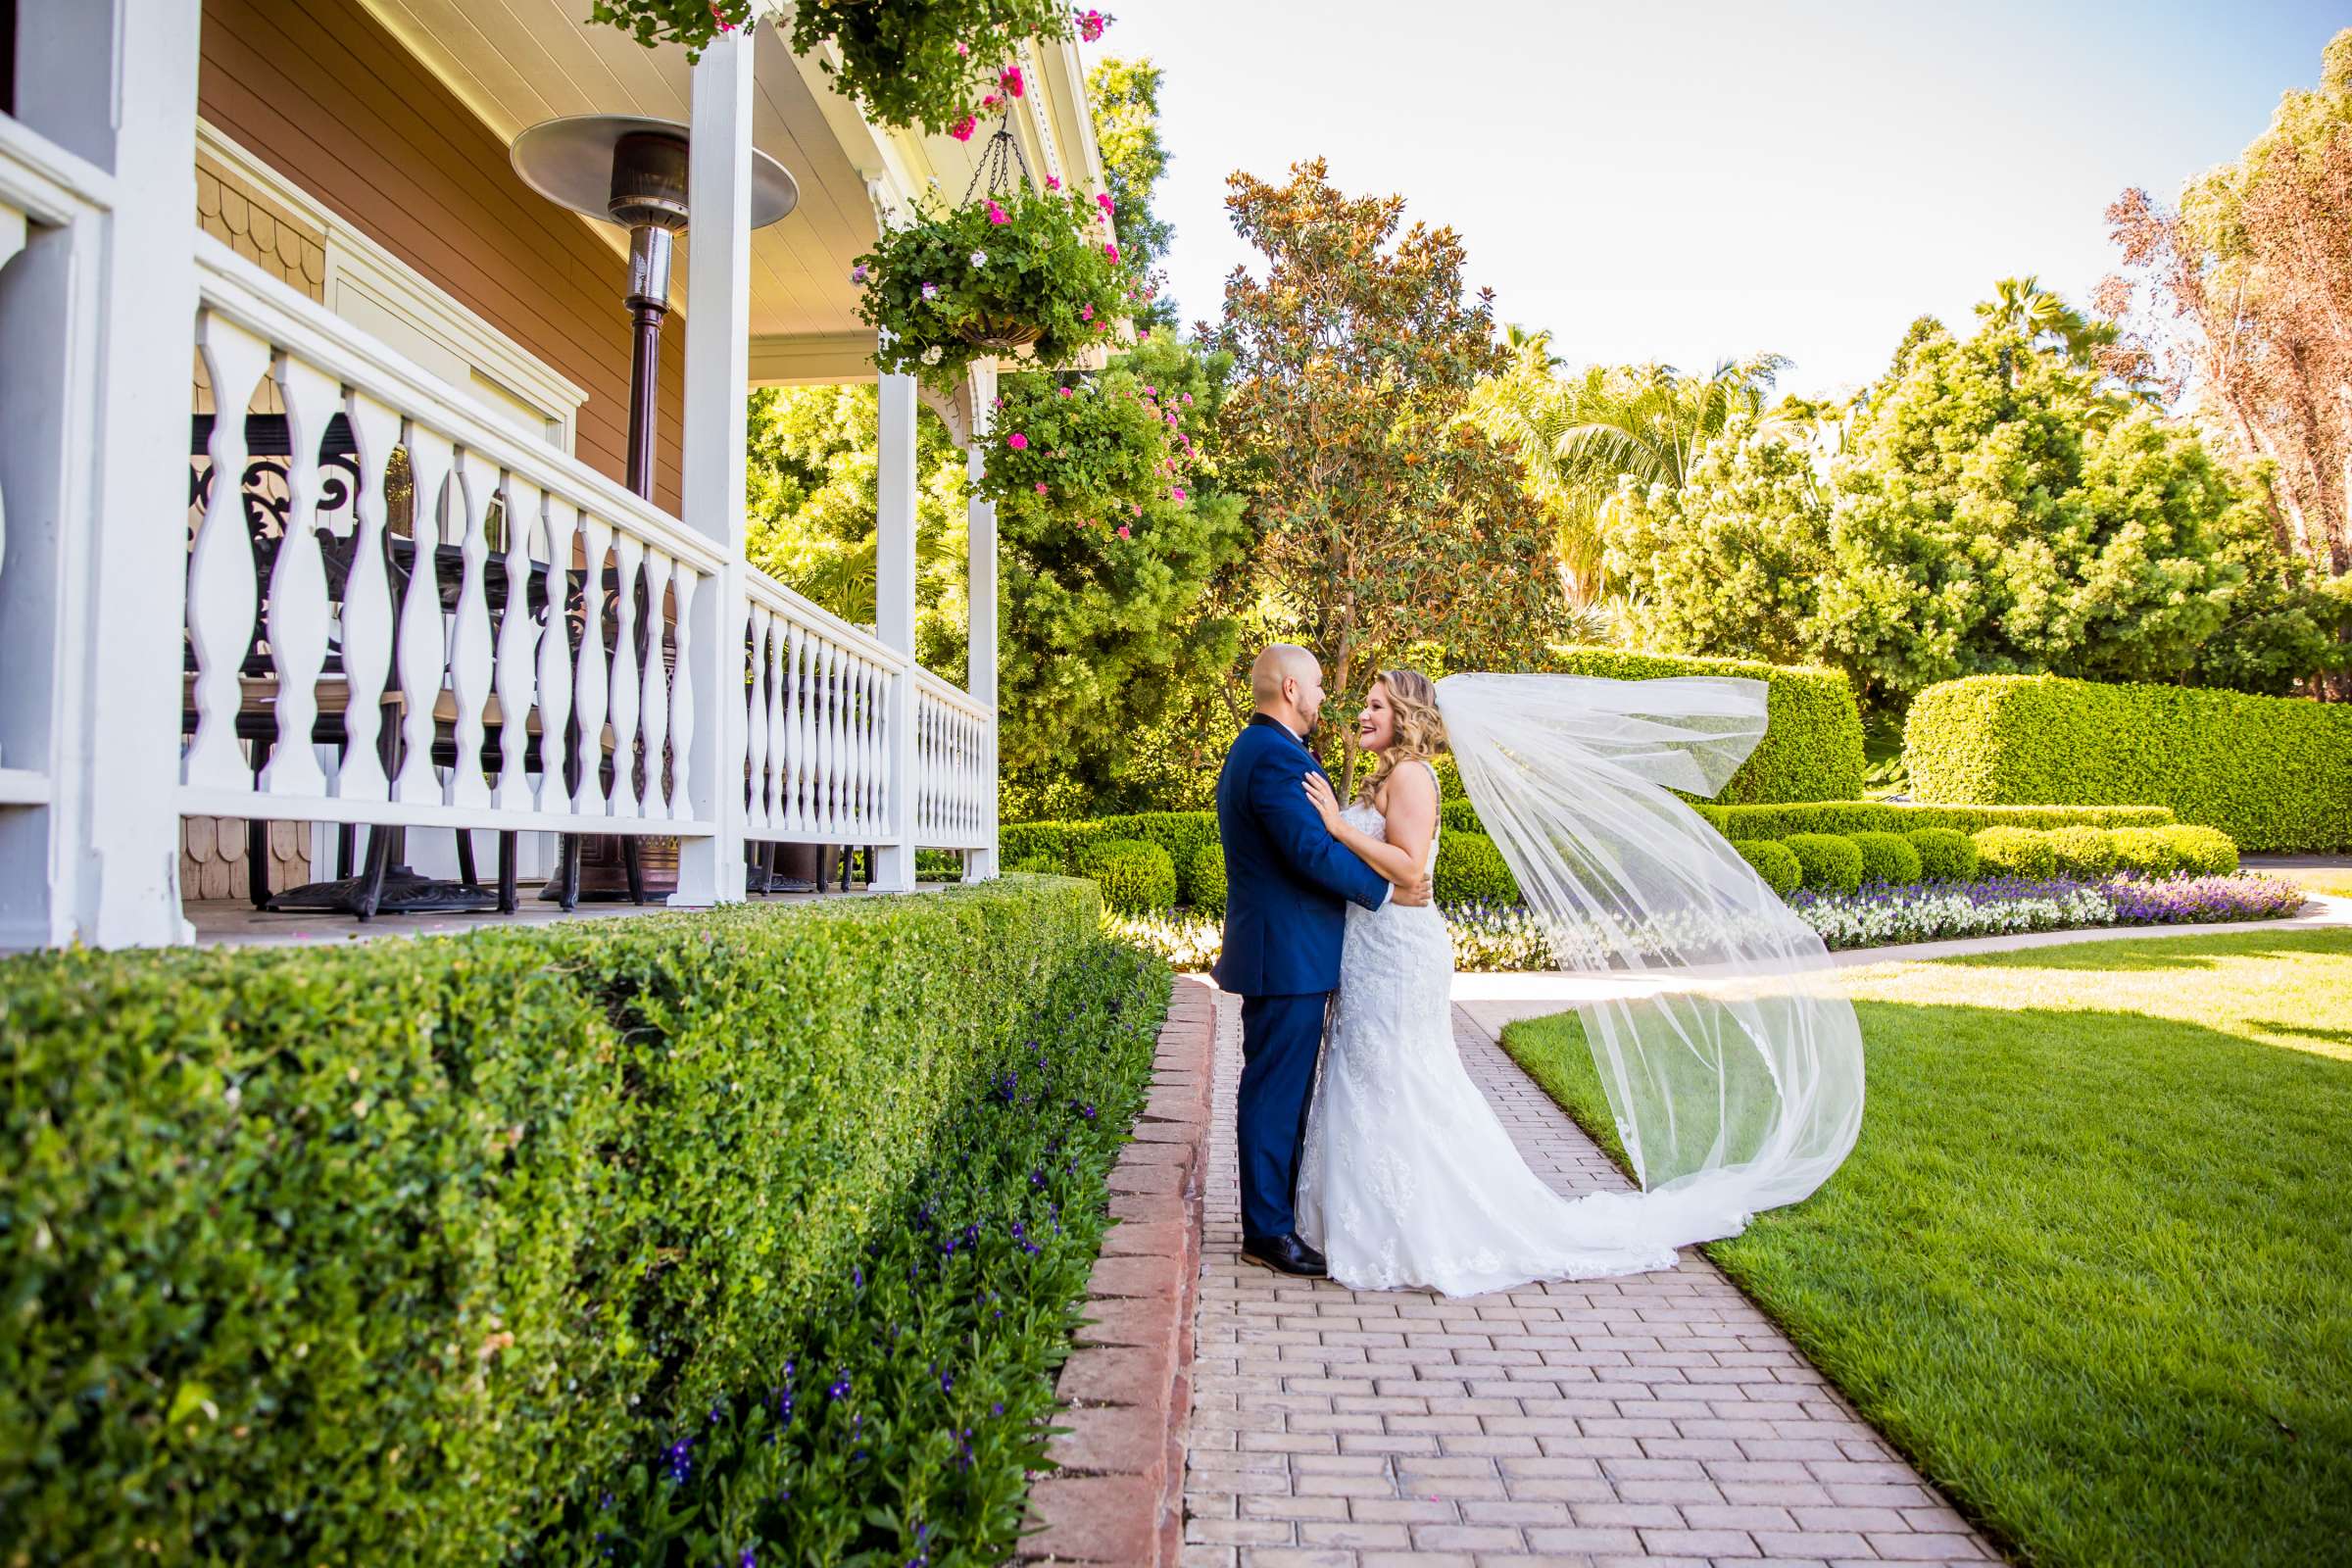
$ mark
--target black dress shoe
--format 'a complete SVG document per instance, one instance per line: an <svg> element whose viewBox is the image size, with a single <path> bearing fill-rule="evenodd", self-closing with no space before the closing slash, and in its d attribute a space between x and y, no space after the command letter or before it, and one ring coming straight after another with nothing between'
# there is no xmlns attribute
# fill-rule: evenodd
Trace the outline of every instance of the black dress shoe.
<svg viewBox="0 0 2352 1568"><path fill-rule="evenodd" d="M1317 1271L1328 1273L1327 1259L1319 1250L1299 1240L1297 1244L1299 1252Z"/></svg>
<svg viewBox="0 0 2352 1568"><path fill-rule="evenodd" d="M1326 1277L1325 1259L1292 1234L1278 1237L1245 1240L1242 1249L1243 1256L1282 1273L1299 1277L1315 1278Z"/></svg>

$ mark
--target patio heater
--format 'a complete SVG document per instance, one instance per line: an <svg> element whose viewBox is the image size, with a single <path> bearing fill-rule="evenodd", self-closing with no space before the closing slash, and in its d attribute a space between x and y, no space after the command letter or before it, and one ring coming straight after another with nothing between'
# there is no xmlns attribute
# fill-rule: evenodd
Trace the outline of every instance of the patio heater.
<svg viewBox="0 0 2352 1568"><path fill-rule="evenodd" d="M651 501L655 485L661 333L666 316L674 238L689 228L689 126L676 122L620 115L591 115L549 119L520 132L510 153L518 177L540 194L568 210L629 229L629 270L624 302L634 328L626 483L638 495ZM644 902L648 893L674 891L676 840L667 839L667 887L649 887L641 860L645 839L598 836L585 858L594 883L586 891ZM757 229L778 221L796 208L799 193L793 177L774 157L752 150L751 224ZM570 908L583 890L583 837L565 834L558 874L543 894ZM585 635L601 635L600 584L584 585ZM598 766L596 741L583 738L579 766ZM648 658L660 657L659 605L652 617Z"/></svg>

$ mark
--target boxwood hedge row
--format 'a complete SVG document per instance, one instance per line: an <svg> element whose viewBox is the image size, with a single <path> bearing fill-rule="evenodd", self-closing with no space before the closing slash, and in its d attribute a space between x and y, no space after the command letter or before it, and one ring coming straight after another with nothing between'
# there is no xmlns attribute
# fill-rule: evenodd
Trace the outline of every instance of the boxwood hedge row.
<svg viewBox="0 0 2352 1568"><path fill-rule="evenodd" d="M1052 998L1102 953L1095 890L1069 881L1016 880L905 900L747 908L323 950L39 955L0 962L0 1218L9 1308L0 1318L0 1511L22 1561L479 1562L549 1556L547 1531L595 1511L582 1494L749 1390L762 1391L923 1172L972 1152L939 1148L946 1126L1030 1046Z"/></svg>
<svg viewBox="0 0 2352 1568"><path fill-rule="evenodd" d="M2015 802L2160 804L2182 822L2218 828L2246 850L2331 850L2352 846L2352 707L2170 686L2092 683L2048 676L1983 676L1932 685L1917 697L1906 722L1905 753L1914 788L1923 800L1989 806Z"/></svg>

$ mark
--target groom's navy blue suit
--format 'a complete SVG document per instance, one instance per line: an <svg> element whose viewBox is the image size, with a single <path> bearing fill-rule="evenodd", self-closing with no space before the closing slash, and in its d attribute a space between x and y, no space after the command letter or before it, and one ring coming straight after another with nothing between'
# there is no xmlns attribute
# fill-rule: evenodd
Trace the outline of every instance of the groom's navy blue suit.
<svg viewBox="0 0 2352 1568"><path fill-rule="evenodd" d="M1377 909L1390 894L1387 882L1330 835L1301 788L1305 775L1323 771L1312 755L1282 723L1257 713L1234 743L1221 769L1215 798L1228 879L1223 950L1212 973L1221 987L1242 997L1244 1061L1237 1123L1244 1234L1249 1241L1280 1238L1294 1232L1293 1196L1329 998L1339 981L1346 901Z"/></svg>

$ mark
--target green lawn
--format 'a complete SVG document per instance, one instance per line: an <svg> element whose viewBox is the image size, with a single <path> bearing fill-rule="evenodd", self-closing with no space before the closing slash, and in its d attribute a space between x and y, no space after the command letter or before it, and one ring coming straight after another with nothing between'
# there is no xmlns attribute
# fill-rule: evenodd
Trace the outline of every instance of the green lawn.
<svg viewBox="0 0 2352 1568"><path fill-rule="evenodd" d="M2038 1564L2306 1564L2352 1559L2352 930L2324 930L2095 944L1860 970L1850 974L1868 1052L1868 1105L1857 1151L1820 1194L1707 1250L1889 1438L2022 1560ZM1512 1026L1505 1047L1580 1122L1612 1145L1605 1102L1574 1015Z"/></svg>

